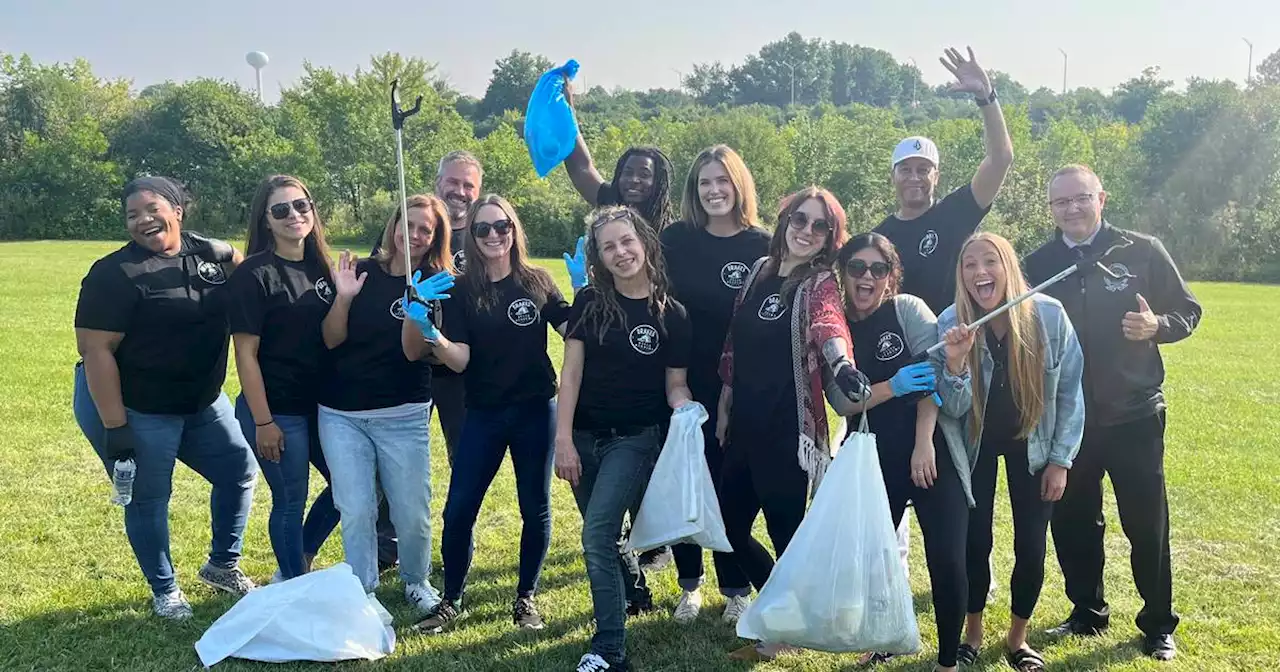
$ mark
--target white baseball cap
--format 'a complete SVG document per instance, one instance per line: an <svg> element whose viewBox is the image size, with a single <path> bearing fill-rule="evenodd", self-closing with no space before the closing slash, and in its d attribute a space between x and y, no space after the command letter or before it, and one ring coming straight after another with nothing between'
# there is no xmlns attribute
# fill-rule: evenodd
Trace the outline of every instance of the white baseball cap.
<svg viewBox="0 0 1280 672"><path fill-rule="evenodd" d="M916 157L924 158L932 162L936 169L939 165L939 155L938 150L934 142L924 136L913 136L900 141L893 151L892 160L892 167L906 159Z"/></svg>

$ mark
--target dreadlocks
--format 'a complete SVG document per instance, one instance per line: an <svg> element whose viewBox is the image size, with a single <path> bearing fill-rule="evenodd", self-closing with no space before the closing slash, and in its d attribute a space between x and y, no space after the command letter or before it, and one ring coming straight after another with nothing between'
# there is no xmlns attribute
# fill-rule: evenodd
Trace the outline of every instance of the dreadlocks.
<svg viewBox="0 0 1280 672"><path fill-rule="evenodd" d="M650 196L637 208L641 216L659 233L673 221L673 208L670 201L670 188L673 169L669 158L656 146L635 146L627 149L617 161L610 186L615 199L620 203L622 190L619 183L626 161L633 156L650 158L654 165L654 185Z"/></svg>
<svg viewBox="0 0 1280 672"><path fill-rule="evenodd" d="M624 206L607 206L593 211L587 218L588 225L586 249L591 289L598 295L584 309L579 324L594 324L598 340L602 343L609 328L616 322L625 330L629 328L625 314L618 301L613 274L605 266L601 257L597 240L599 231L612 222L625 222L631 225L642 245L645 255L644 269L651 286L648 301L650 312L656 317L659 330L665 335L664 315L669 303L669 284L665 270L665 265L657 232L634 209Z"/></svg>

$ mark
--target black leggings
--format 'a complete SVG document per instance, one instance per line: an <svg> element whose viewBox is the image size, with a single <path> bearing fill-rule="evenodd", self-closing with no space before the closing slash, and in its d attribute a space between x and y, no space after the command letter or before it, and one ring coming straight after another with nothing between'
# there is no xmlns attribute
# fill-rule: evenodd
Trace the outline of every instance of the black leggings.
<svg viewBox="0 0 1280 672"><path fill-rule="evenodd" d="M972 476L972 490L976 505L970 513L967 547L968 585L968 612L974 614L982 612L986 605L987 588L991 580L989 559L993 544L993 513L997 474L997 458L1003 454L1014 527L1015 562L1010 584L1012 615L1022 619L1031 619L1043 585L1047 532L1054 505L1041 499L1042 470L1030 475L1026 441L993 441L983 440Z"/></svg>
<svg viewBox="0 0 1280 672"><path fill-rule="evenodd" d="M972 594L974 584L966 578L964 550L969 513L967 500L958 474L947 448L947 443L939 432L934 437L937 477L931 488L919 489L910 479L910 460L915 441L896 444L883 440L878 441L879 459L895 528L902 521L908 499L912 502L923 535L927 567L929 572L938 638L937 664L944 667L955 666L964 622L964 608L968 594ZM978 590L985 596L988 587L983 583Z"/></svg>

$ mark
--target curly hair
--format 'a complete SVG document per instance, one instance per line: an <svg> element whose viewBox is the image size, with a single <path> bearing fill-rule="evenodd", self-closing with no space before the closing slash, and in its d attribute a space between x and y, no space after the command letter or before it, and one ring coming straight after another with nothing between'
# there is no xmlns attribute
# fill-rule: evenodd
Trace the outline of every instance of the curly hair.
<svg viewBox="0 0 1280 672"><path fill-rule="evenodd" d="M659 233L669 225L674 218L674 209L671 202L671 185L673 170L671 161L659 148L652 146L635 146L627 149L618 159L610 185L613 197L620 201L621 188L619 182L626 163L632 156L652 159L654 166L654 181L652 193L638 208L639 213Z"/></svg>
<svg viewBox="0 0 1280 672"><path fill-rule="evenodd" d="M670 302L670 289L658 234L635 209L625 206L607 206L593 211L587 218L586 252L591 287L598 295L586 306L578 325L593 325L601 344L610 327L617 323L625 330L629 328L625 313L617 299L617 293L612 272L606 268L601 256L597 239L600 230L612 222L621 221L630 224L640 241L645 254L644 270L651 285L648 301L649 310L656 318L660 332L666 334L664 317Z"/></svg>

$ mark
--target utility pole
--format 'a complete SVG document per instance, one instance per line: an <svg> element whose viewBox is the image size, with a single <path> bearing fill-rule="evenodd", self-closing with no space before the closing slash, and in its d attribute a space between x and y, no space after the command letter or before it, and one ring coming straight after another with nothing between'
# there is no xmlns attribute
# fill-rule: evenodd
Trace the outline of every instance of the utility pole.
<svg viewBox="0 0 1280 672"><path fill-rule="evenodd" d="M1253 53L1253 45L1251 41L1246 38L1241 38L1248 46L1248 69L1246 75L1246 81L1245 79L1246 86L1251 83L1253 71L1252 65Z"/></svg>
<svg viewBox="0 0 1280 672"><path fill-rule="evenodd" d="M679 70L675 68L671 68L672 72L678 75L678 85L676 89L678 91L684 91L684 74Z"/></svg>
<svg viewBox="0 0 1280 672"><path fill-rule="evenodd" d="M912 99L911 107L914 108L918 107L917 90L917 84L919 68L914 58L909 57L908 60L916 71L912 76Z"/></svg>
<svg viewBox="0 0 1280 672"><path fill-rule="evenodd" d="M1059 47L1059 50L1063 58L1063 71L1062 94L1065 95L1067 91L1067 52Z"/></svg>
<svg viewBox="0 0 1280 672"><path fill-rule="evenodd" d="M795 65L789 62L783 62L782 64L786 66L790 69L791 87L791 105L794 106L796 101L795 100Z"/></svg>

